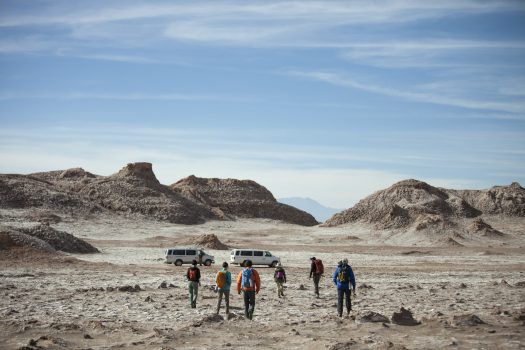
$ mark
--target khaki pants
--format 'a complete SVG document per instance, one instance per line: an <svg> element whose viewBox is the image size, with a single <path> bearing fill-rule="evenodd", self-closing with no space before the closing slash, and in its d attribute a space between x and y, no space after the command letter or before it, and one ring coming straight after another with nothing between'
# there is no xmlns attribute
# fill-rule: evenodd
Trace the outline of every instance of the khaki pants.
<svg viewBox="0 0 525 350"><path fill-rule="evenodd" d="M216 313L219 314L221 303L223 296L224 296L226 308L226 314L229 314L229 299L230 291L228 290L223 290L219 289L218 292L218 297L217 308Z"/></svg>
<svg viewBox="0 0 525 350"><path fill-rule="evenodd" d="M284 297L284 290L283 281L280 281L276 280L277 288L278 297Z"/></svg>

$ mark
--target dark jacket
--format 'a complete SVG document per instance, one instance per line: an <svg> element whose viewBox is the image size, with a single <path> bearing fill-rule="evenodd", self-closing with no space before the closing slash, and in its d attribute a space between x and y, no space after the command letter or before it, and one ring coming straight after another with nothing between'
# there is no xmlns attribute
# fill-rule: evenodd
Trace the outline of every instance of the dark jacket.
<svg viewBox="0 0 525 350"><path fill-rule="evenodd" d="M350 284L352 285L353 290L355 290L356 284L355 277L352 269L350 265L339 265L335 271L333 275L333 281L339 290L349 290ZM349 278L349 281L345 282L339 281L338 278L339 273L344 269L348 270L347 271L347 274Z"/></svg>
<svg viewBox="0 0 525 350"><path fill-rule="evenodd" d="M190 270L194 270L194 268L197 272L197 280L196 278L195 282L200 282L201 275L200 273L200 269L192 266L193 267L188 268L186 278L187 276L187 280L190 281Z"/></svg>
<svg viewBox="0 0 525 350"><path fill-rule="evenodd" d="M314 261L313 260L311 264L310 277L314 276L312 275L319 276L319 273L318 275L316 265Z"/></svg>

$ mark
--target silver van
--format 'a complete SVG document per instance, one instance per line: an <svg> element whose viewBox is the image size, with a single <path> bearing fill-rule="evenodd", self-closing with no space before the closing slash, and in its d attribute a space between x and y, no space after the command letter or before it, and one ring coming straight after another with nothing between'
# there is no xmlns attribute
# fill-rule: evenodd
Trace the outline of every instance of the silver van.
<svg viewBox="0 0 525 350"><path fill-rule="evenodd" d="M191 264L193 260L200 262L206 266L209 266L215 262L214 257L206 253L203 249L195 247L177 247L173 248L165 249L166 264L175 264L176 266L180 266L183 264Z"/></svg>
<svg viewBox="0 0 525 350"><path fill-rule="evenodd" d="M233 249L230 254L230 262L233 264L238 264L243 267L247 260L251 260L253 265L267 265L271 267L275 267L280 261L280 258L271 254L271 252L265 250L255 249Z"/></svg>

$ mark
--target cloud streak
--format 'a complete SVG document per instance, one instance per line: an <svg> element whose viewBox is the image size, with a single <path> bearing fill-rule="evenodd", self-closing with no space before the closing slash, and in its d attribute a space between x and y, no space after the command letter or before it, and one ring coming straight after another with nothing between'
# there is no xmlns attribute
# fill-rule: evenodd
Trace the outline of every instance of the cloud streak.
<svg viewBox="0 0 525 350"><path fill-rule="evenodd" d="M506 102L479 100L471 100L462 98L450 97L428 93L397 89L369 84L363 83L339 74L321 71L312 71L308 72L298 71L289 71L288 75L319 81L330 84L340 86L366 91L372 93L401 98L409 101L445 105L470 109L495 111L525 114L525 103L520 101L516 102Z"/></svg>

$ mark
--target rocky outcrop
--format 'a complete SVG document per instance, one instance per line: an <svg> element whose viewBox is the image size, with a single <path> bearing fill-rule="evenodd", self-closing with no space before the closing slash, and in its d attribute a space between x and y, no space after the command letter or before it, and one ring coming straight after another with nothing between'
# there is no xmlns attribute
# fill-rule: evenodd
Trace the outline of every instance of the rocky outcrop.
<svg viewBox="0 0 525 350"><path fill-rule="evenodd" d="M387 189L379 191L365 198L353 207L335 215L324 224L328 226L334 226L357 221L373 224L377 229L387 229L404 228L414 225L417 230L437 225L444 227L450 224L449 218L471 218L482 214L459 196L449 193L445 190L434 187L424 182L415 180L405 180L395 184Z"/></svg>
<svg viewBox="0 0 525 350"><path fill-rule="evenodd" d="M43 252L48 253L56 253L56 250L48 243L36 237L20 232L19 231L9 227L0 227L0 250L10 250L14 248L29 248L34 250Z"/></svg>
<svg viewBox="0 0 525 350"><path fill-rule="evenodd" d="M107 177L101 177L87 183L79 189L79 193L108 210L128 215L137 214L174 223L187 224L195 224L202 223L207 219L218 218L215 214L207 208L184 197L159 182L154 174L150 163L133 163L128 165L115 174Z"/></svg>
<svg viewBox="0 0 525 350"><path fill-rule="evenodd" d="M199 178L192 175L177 182L169 187L179 194L190 200L200 203L223 218L237 217L250 218L266 218L278 220L301 225L310 226L316 225L317 221L309 214L296 208L284 204L278 203L270 191L264 187L253 181L248 180L206 178Z"/></svg>
<svg viewBox="0 0 525 350"><path fill-rule="evenodd" d="M473 234L478 235L486 236L491 237L495 237L493 236L500 237L505 235L501 232L495 229L480 218L478 218L471 222L471 223L467 228L468 231Z"/></svg>
<svg viewBox="0 0 525 350"><path fill-rule="evenodd" d="M40 177L29 175L2 175L0 177L0 208L38 208L62 211L63 212L78 212L91 213L100 211L100 207L79 195L61 187L52 182Z"/></svg>
<svg viewBox="0 0 525 350"><path fill-rule="evenodd" d="M44 241L56 250L65 252L82 254L93 253L99 253L99 250L90 244L66 232L57 230L47 225L40 225L29 228L20 228L18 231Z"/></svg>
<svg viewBox="0 0 525 350"><path fill-rule="evenodd" d="M486 214L501 214L509 216L525 217L525 190L519 183L515 182L508 186L495 186L487 190L448 190L449 193L453 193L467 202L472 206Z"/></svg>

